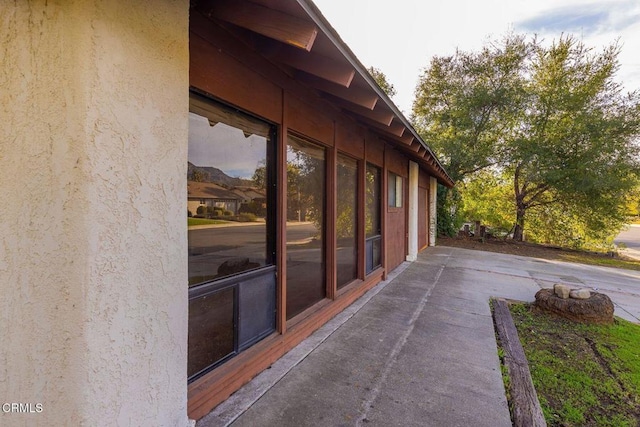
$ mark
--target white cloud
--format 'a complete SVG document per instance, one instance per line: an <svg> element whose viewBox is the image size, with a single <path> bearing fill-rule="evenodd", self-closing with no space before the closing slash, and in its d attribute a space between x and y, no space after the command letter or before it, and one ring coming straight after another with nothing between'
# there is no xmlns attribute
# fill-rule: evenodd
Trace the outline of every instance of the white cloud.
<svg viewBox="0 0 640 427"><path fill-rule="evenodd" d="M398 91L394 100L408 116L411 110L415 86L422 69L426 68L434 55L452 55L458 47L462 50L478 50L489 38L498 38L512 30L518 31L519 24L554 13L554 17L562 17L557 11L571 12L571 21L555 23L552 31L540 31L540 35L549 40L559 37L562 32L582 37L586 45L599 49L619 39L623 47L619 58L622 66L616 80L623 82L628 90L640 89L640 6L637 0L602 1L582 0L448 0L444 1L396 0L313 0L320 10L365 66L374 66L382 70ZM576 24L589 24L597 18L597 29L588 33L583 31L576 33Z"/></svg>

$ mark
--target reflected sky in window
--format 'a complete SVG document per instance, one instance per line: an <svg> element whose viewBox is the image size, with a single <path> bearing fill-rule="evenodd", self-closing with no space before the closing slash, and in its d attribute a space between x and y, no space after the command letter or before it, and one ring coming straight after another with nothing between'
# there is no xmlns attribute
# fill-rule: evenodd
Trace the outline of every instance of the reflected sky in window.
<svg viewBox="0 0 640 427"><path fill-rule="evenodd" d="M258 135L250 135L246 138L243 131L223 123L218 123L211 127L208 119L193 113L189 113L189 142L188 159L192 164L202 167L216 167L232 177L237 178L251 179L255 171L265 160L265 138ZM237 145L237 149L229 150L229 144L216 144L215 141L232 141Z"/></svg>

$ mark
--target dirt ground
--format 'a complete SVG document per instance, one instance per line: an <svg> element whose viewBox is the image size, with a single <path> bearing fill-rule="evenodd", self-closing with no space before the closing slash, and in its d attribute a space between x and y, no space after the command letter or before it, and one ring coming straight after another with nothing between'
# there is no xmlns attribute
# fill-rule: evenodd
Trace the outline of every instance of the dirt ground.
<svg viewBox="0 0 640 427"><path fill-rule="evenodd" d="M566 249L523 242L515 242L510 240L494 239L485 239L485 241L471 237L456 237L452 238L446 237L438 237L437 244L441 246L446 246L516 255L540 258L554 260L580 262L577 258L580 258L588 263L601 264L607 264L614 259L626 263L640 264L622 256L610 254L606 254Z"/></svg>

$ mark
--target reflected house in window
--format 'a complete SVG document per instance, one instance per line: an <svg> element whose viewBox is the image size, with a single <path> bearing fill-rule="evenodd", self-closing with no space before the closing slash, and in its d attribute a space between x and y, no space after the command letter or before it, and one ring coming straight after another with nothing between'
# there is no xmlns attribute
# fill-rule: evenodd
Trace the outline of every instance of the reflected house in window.
<svg viewBox="0 0 640 427"><path fill-rule="evenodd" d="M218 216L231 215L237 215L240 204L244 201L243 195L226 189L214 183L202 182L188 181L187 185L188 205L188 211L192 213L192 216L211 219Z"/></svg>
<svg viewBox="0 0 640 427"><path fill-rule="evenodd" d="M264 190L250 187L237 187L228 189L214 183L204 182L188 181L187 185L188 203L188 210L194 218L207 218L211 219L218 216L236 215L247 212L255 214L259 217L264 217L266 213L266 194Z"/></svg>

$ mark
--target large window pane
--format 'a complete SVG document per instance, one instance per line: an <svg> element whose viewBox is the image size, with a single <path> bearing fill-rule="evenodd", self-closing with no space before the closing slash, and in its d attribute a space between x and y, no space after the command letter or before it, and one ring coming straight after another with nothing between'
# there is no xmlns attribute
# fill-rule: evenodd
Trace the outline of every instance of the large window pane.
<svg viewBox="0 0 640 427"><path fill-rule="evenodd" d="M358 174L357 161L339 154L337 164L337 218L336 222L337 240L337 287L340 288L350 282L357 278L357 188Z"/></svg>
<svg viewBox="0 0 640 427"><path fill-rule="evenodd" d="M188 181L189 247L189 286L235 274L270 264L272 256L267 228L269 208L267 164L272 130L270 125L226 108L208 103L196 97L192 97L189 119Z"/></svg>
<svg viewBox="0 0 640 427"><path fill-rule="evenodd" d="M190 377L232 354L235 350L234 327L234 288L228 288L200 298L189 301L189 333L188 356L188 376Z"/></svg>
<svg viewBox="0 0 640 427"><path fill-rule="evenodd" d="M365 223L366 243L365 247L366 253L366 273L368 274L381 264L381 173L380 169L368 163L366 171L366 195L365 218Z"/></svg>
<svg viewBox="0 0 640 427"><path fill-rule="evenodd" d="M325 173L325 149L293 136L289 136L287 150L287 302L287 319L291 318L326 297L324 246Z"/></svg>
<svg viewBox="0 0 640 427"><path fill-rule="evenodd" d="M273 126L243 113L192 93L190 99L187 183L189 306L188 374L191 381L271 333L275 328L275 270L273 266L275 234L273 208L274 159Z"/></svg>
<svg viewBox="0 0 640 427"><path fill-rule="evenodd" d="M380 216L381 196L381 173L379 168L370 164L367 164L366 175L366 211L365 218L366 222L365 226L366 238L381 235L381 220Z"/></svg>

